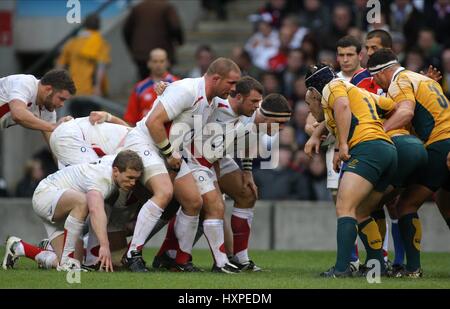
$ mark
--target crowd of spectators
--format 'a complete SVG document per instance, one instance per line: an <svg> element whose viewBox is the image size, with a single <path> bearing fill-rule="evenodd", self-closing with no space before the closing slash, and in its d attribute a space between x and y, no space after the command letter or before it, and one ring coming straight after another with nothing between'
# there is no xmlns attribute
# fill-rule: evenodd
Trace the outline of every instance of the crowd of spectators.
<svg viewBox="0 0 450 309"><path fill-rule="evenodd" d="M403 66L410 70L417 72L424 70L431 64L442 72L441 84L446 94L450 98L450 37L447 32L450 27L450 0L419 1L409 0L382 0L380 14L373 16L373 7L367 7L368 0L333 1L329 0L268 0L265 5L248 18L254 26L254 32L245 43L232 49L230 56L239 66L243 74L253 76L263 84L266 94L277 92L283 94L291 103L293 114L291 121L279 135L279 165L274 170L254 169L255 180L260 190L261 199L332 200L326 188L326 169L324 156L320 153L311 158L305 155L303 148L308 138L304 128L309 109L304 100L306 92L304 81L308 66L320 62L332 64L338 72L340 67L336 61L336 44L339 39L349 34L364 42L365 32L380 28L389 32L393 39L393 48ZM138 70L140 78L148 84L149 78L154 82L165 78L154 76L149 70L148 54L157 47L162 47L167 53L168 65L176 63L174 47L184 41L183 31L177 13L167 1L154 8L148 0L133 9L124 25L124 39ZM177 77L199 77L204 74L208 66L216 57L213 45L198 45L191 70ZM25 177L19 186L32 187L39 172L39 160L33 159L27 166ZM204 9L216 11L218 20L227 19L225 5L230 0L202 1ZM164 31L152 32L155 37L148 37L147 30L156 28L150 25L164 24ZM368 14L375 18L375 22L368 22ZM147 11L152 11L154 18L148 18ZM362 63L363 67L368 58L364 56ZM17 194L24 192L28 190L17 189ZM162 75L169 76L170 68Z"/></svg>
<svg viewBox="0 0 450 309"><path fill-rule="evenodd" d="M381 11L375 23L369 23L367 18L369 11L374 7L367 7L367 0L344 1L308 0L270 0L257 12L249 17L254 26L254 34L248 39L243 48L235 50L233 57L245 72L260 80L265 87L266 93L279 92L286 96L292 105L294 112L291 122L281 133L279 139L280 146L279 165L275 170L255 170L255 180L260 189L260 198L267 199L327 200L332 199L326 189L326 170L324 156L320 154L310 158L304 154L303 149L308 137L303 129L309 109L303 100L306 92L304 81L305 73L308 66L320 62L325 62L333 65L338 72L340 67L336 61L336 44L339 39L347 35L352 35L364 43L365 33L375 29L387 30L393 37L393 48L403 66L415 72L425 71L431 64L442 72L442 85L446 95L450 97L450 37L447 32L450 27L450 0L423 1L401 0L381 1ZM365 54L361 65L367 61Z"/></svg>

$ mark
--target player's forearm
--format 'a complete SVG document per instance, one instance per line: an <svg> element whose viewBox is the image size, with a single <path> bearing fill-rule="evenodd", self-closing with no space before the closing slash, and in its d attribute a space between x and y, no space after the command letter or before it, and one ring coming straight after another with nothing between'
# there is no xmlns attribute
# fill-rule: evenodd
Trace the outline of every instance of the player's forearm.
<svg viewBox="0 0 450 309"><path fill-rule="evenodd" d="M56 126L56 125L40 119L35 116L29 111L25 109L20 109L22 110L13 111L12 114L12 119L18 124L22 126L30 129L43 131L46 132L52 132Z"/></svg>
<svg viewBox="0 0 450 309"><path fill-rule="evenodd" d="M338 99L335 104L334 109L334 115L337 127L339 144L344 145L342 144L347 144L348 137L350 129L351 119L351 113L349 105L347 100L340 100Z"/></svg>
<svg viewBox="0 0 450 309"><path fill-rule="evenodd" d="M311 112L310 112L307 117L306 122L305 128L304 128L306 133L310 136L313 134L315 128L314 125L317 121L314 116L313 116Z"/></svg>
<svg viewBox="0 0 450 309"><path fill-rule="evenodd" d="M408 125L411 121L414 115L414 111L406 107L399 107L392 115L392 116L385 121L383 125L385 131L387 132L395 129L399 129L404 127Z"/></svg>
<svg viewBox="0 0 450 309"><path fill-rule="evenodd" d="M128 123L120 118L113 115L112 114L109 122L115 124L126 126L128 127L129 125Z"/></svg>
<svg viewBox="0 0 450 309"><path fill-rule="evenodd" d="M104 208L104 202L103 198L99 192L93 191L89 191L87 194L87 200L89 211L91 225L99 241L100 246L107 246L109 249L109 243L107 233L107 217Z"/></svg>
<svg viewBox="0 0 450 309"><path fill-rule="evenodd" d="M326 126L325 121L322 121L318 126L313 129L312 134L309 135L312 136L319 138L323 135L328 133Z"/></svg>
<svg viewBox="0 0 450 309"><path fill-rule="evenodd" d="M162 143L164 141L169 138L168 137L164 126L164 123L158 119L154 119L154 121L150 121L151 117L150 116L147 120L146 124L149 131L150 135L155 143L158 144Z"/></svg>

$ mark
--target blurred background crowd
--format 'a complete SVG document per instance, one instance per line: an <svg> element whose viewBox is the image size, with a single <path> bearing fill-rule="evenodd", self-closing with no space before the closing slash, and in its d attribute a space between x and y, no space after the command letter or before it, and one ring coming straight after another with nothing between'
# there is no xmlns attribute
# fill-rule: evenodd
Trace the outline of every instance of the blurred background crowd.
<svg viewBox="0 0 450 309"><path fill-rule="evenodd" d="M310 158L302 151L308 138L304 128L309 109L304 100L306 91L304 80L307 67L318 62L331 63L339 72L339 64L336 60L336 44L339 39L349 34L359 39L364 46L365 33L375 29L382 29L390 32L393 39L393 48L403 66L415 72L426 70L430 64L442 71L442 86L448 97L450 96L450 37L447 32L450 28L450 0L435 0L423 1L401 0L381 1L381 10L376 23L369 23L367 17L373 8L367 6L367 0L332 1L328 0L279 0L257 1L260 7L246 18L254 32L242 42L237 42L225 56L215 45L206 39L197 42L193 59L188 62L177 59L177 48L188 41L179 13L169 0L148 0L133 4L122 27L123 40L136 67L136 85L129 89L128 96L122 103L125 111L125 120L133 125L147 112L148 104L154 100L153 84L160 80L174 81L178 78L202 76L211 62L219 55L230 57L239 65L243 73L253 76L262 83L267 94L275 92L281 93L288 98L294 112L290 123L279 135L279 166L273 170L255 169L254 176L261 199L282 200L332 200L326 188L326 166L323 154ZM119 101L121 99L108 95L108 69L121 60L111 57L111 47L101 33L101 18L96 15L87 18L82 29L59 49L53 60L54 65L68 68L83 96L94 96ZM23 177L18 183L14 192L8 192L0 178L0 194L12 196L31 196L38 181L54 170L50 154L43 151L34 155L26 165ZM236 12L228 7L239 8L238 0L201 0L202 20L218 20L226 24ZM71 104L71 113L77 116L83 116L91 110L100 107L95 101L81 98L77 104ZM363 67L368 59L363 55Z"/></svg>

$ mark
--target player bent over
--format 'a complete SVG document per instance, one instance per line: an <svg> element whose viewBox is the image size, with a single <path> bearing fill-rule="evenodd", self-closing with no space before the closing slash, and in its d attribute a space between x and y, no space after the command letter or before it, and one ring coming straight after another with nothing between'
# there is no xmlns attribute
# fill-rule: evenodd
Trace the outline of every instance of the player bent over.
<svg viewBox="0 0 450 309"><path fill-rule="evenodd" d="M74 258L75 244L81 235L84 223L89 213L93 229L97 236L100 244L99 253L99 260L101 267L108 271L113 271L111 256L107 234L107 220L104 205L104 199L109 197L115 190L120 189L128 191L132 189L141 176L143 169L142 159L134 152L127 150L119 153L110 166L98 164L82 164L68 167L49 176L40 182L33 196L33 209L43 221L54 252L46 251L28 244L15 237L10 237L7 241L6 253L1 266L5 269L12 268L15 262L19 256L26 256L36 260L41 258L45 264L52 254L56 255L59 262L57 267L58 271L81 270L80 261Z"/></svg>
<svg viewBox="0 0 450 309"><path fill-rule="evenodd" d="M379 262L382 273L385 273L382 249L382 239L375 221L369 217L370 207L378 204L382 197L397 166L397 155L396 150L389 137L384 131L381 121L376 113L376 101L382 98L357 87L341 79L335 79L335 74L331 68L322 64L312 68L307 74L305 82L308 89L306 100L314 117L319 121L324 121L329 131L334 133L338 141L335 151L334 166L336 171L341 161L347 162L343 168L343 174L339 188L336 202L337 224L337 257L335 265L321 275L327 277L347 277L352 276L350 265L352 251L358 233L364 244L369 259L374 259Z"/></svg>

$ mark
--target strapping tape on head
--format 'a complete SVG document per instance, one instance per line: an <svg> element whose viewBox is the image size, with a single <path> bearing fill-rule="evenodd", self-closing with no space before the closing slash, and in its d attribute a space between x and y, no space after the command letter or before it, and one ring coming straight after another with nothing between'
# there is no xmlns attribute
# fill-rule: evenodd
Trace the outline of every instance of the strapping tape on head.
<svg viewBox="0 0 450 309"><path fill-rule="evenodd" d="M305 80L305 84L307 88L312 88L316 89L319 93L322 93L322 91L326 84L328 84L331 80L335 78L336 76L334 72L331 67L327 66L324 67L319 69L313 73L307 78Z"/></svg>
<svg viewBox="0 0 450 309"><path fill-rule="evenodd" d="M265 117L276 118L286 118L284 117L290 118L292 113L287 111L283 112L278 112L265 110L263 107L260 107L259 109L263 116L264 115Z"/></svg>
<svg viewBox="0 0 450 309"><path fill-rule="evenodd" d="M372 76L382 71L399 63L397 60L393 60L383 64L379 64L375 66L371 67L368 68L368 70Z"/></svg>

